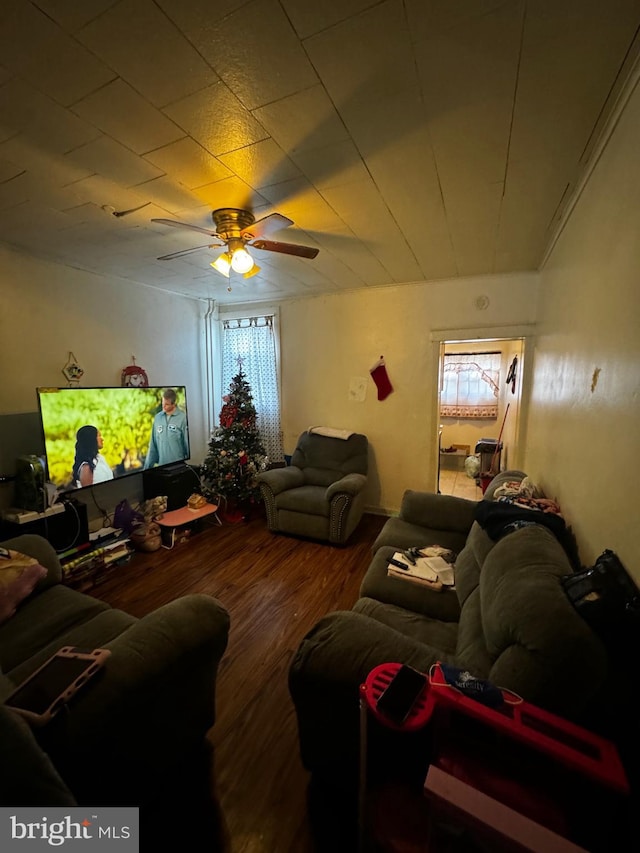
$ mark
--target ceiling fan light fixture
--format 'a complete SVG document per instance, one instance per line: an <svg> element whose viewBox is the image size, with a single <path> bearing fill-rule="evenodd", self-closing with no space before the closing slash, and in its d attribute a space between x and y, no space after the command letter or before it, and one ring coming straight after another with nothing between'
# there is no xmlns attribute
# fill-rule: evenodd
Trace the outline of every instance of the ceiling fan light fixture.
<svg viewBox="0 0 640 853"><path fill-rule="evenodd" d="M210 263L213 268L227 278L230 276L231 264L231 260L229 252L224 252L214 261Z"/></svg>
<svg viewBox="0 0 640 853"><path fill-rule="evenodd" d="M256 264L254 263L253 267L246 273L243 274L243 278L247 279L250 278L259 273L261 268Z"/></svg>
<svg viewBox="0 0 640 853"><path fill-rule="evenodd" d="M246 274L253 268L254 264L253 258L251 256L244 247L241 247L231 251L231 268L236 272L242 274Z"/></svg>

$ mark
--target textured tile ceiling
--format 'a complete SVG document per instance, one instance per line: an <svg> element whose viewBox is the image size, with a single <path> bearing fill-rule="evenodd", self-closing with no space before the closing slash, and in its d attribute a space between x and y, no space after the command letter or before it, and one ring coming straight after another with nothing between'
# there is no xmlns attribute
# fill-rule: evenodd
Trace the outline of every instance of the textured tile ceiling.
<svg viewBox="0 0 640 853"><path fill-rule="evenodd" d="M640 8L638 0L386 0L226 0L3 0L0 10L0 240L37 257L220 303L280 298L399 283L536 269L587 163L602 125L636 58ZM211 211L221 207L249 208L257 219L277 211L295 222L267 238L319 248L315 260L250 248L261 270L257 276L224 278L209 266L224 247L206 248L217 240L193 230L152 223L151 218L175 219L214 231ZM160 261L159 256L203 246L176 259Z"/></svg>

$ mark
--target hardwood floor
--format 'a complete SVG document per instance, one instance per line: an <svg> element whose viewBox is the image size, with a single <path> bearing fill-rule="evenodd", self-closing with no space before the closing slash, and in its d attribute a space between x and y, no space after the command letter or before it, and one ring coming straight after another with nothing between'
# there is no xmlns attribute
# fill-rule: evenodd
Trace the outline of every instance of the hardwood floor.
<svg viewBox="0 0 640 853"><path fill-rule="evenodd" d="M307 818L306 799L308 776L299 759L296 718L286 682L290 660L305 633L325 612L350 608L357 599L360 583L371 559L371 546L386 518L366 514L348 544L342 548L268 533L263 516L236 524L210 525L175 549L136 554L132 561L91 592L97 597L138 617L181 595L197 591L214 596L226 606L231 618L229 644L220 666L217 683L217 720L210 734L215 756L215 787L226 830L226 853L309 853L314 849Z"/></svg>

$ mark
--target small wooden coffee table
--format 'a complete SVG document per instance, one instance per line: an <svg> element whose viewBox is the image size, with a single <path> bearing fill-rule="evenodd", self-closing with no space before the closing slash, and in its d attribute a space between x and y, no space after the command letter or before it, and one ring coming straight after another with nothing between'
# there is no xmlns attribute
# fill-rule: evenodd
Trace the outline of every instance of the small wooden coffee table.
<svg viewBox="0 0 640 853"><path fill-rule="evenodd" d="M168 540L169 544L164 544L165 535L163 535L163 547L169 549L173 548L176 543L177 533L178 530L194 522L212 515L214 523L221 525L222 523L217 513L219 506L207 503L196 510L186 506L184 506L164 514L159 518L154 519L162 529Z"/></svg>

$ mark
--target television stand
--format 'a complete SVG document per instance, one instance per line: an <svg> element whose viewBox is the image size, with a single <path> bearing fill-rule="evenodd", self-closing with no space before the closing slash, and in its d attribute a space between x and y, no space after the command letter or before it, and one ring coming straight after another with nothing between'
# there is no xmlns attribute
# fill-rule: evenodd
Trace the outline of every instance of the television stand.
<svg viewBox="0 0 640 853"><path fill-rule="evenodd" d="M199 479L195 471L182 461L165 466L147 469L142 472L143 480L143 494L145 500L160 496L167 496L167 511L173 511L185 506L191 494L199 489Z"/></svg>
<svg viewBox="0 0 640 853"><path fill-rule="evenodd" d="M24 534L37 534L46 538L58 553L89 542L87 507L83 502L68 497L41 512L13 508L2 511L0 518L0 538L7 539Z"/></svg>
<svg viewBox="0 0 640 853"><path fill-rule="evenodd" d="M173 463L162 466L162 470L172 475L181 473L190 467L183 461L178 461Z"/></svg>
<svg viewBox="0 0 640 853"><path fill-rule="evenodd" d="M48 507L42 512L35 511L13 507L2 511L1 515L3 520L10 523L21 525L36 521L65 512L65 505L60 502Z"/></svg>

